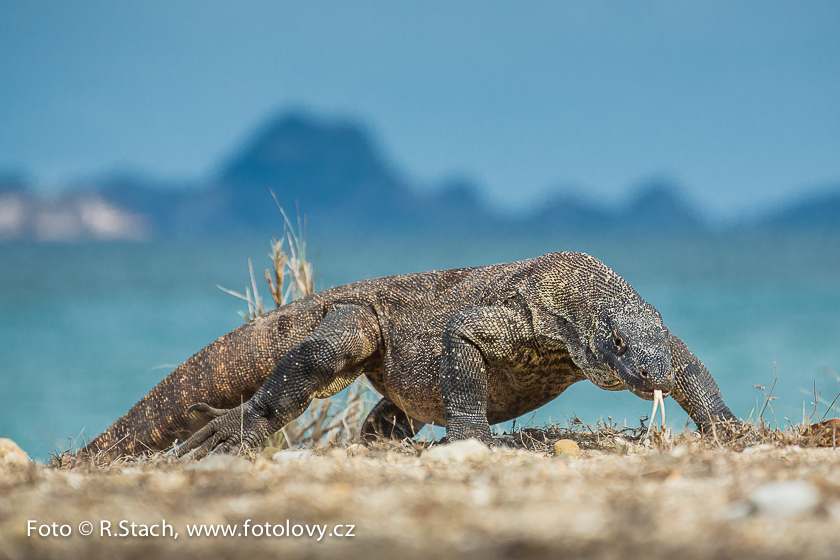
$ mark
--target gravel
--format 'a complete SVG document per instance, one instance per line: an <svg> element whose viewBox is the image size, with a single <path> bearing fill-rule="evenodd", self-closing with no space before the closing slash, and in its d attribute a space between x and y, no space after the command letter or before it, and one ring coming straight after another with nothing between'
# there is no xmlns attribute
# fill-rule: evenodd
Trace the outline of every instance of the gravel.
<svg viewBox="0 0 840 560"><path fill-rule="evenodd" d="M643 558L719 559L836 558L840 543L840 453L832 449L773 444L747 445L740 453L705 440L683 438L677 445L645 446L625 439L620 445L608 436L598 436L599 445L581 445L581 456L554 455L552 440L544 452L505 448L487 448L477 442L435 446L416 444L335 447L309 451L292 461L288 451L281 462L260 454L251 458L214 456L200 462L178 461L168 455L100 467L78 464L66 471L32 463L11 462L0 465L0 558L100 558L199 559L267 555L286 558L475 558ZM240 535L247 520L249 536L188 536L188 524L235 524ZM139 535L145 526L148 536L102 536L103 520L117 535L122 520ZM306 532L316 525L327 527L321 539ZM70 531L69 536L38 536L38 531ZM80 535L80 525L89 520L94 534ZM150 536L168 527L180 536Z"/></svg>

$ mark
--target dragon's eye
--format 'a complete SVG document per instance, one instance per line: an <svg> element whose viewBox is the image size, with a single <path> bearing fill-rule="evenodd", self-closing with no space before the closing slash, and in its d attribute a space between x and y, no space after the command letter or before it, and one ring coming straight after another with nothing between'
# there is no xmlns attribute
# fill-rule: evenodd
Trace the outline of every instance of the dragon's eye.
<svg viewBox="0 0 840 560"><path fill-rule="evenodd" d="M621 337L617 333L613 335L613 339L612 341L614 345L615 349L616 356L620 356L619 357L625 353L627 349L627 345Z"/></svg>

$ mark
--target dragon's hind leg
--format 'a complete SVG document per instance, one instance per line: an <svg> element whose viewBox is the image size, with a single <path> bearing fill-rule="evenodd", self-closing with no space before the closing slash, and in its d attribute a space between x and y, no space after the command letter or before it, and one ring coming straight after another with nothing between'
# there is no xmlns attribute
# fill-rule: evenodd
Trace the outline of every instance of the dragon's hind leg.
<svg viewBox="0 0 840 560"><path fill-rule="evenodd" d="M363 423L361 430L361 438L367 443L375 441L379 438L383 438L395 440L411 439L424 427L425 423L409 417L388 398L382 398L373 408Z"/></svg>

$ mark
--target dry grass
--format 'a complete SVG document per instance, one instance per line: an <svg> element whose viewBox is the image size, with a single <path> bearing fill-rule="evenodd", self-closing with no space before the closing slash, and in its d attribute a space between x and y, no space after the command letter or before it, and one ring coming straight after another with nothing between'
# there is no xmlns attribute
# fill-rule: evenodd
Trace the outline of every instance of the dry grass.
<svg viewBox="0 0 840 560"><path fill-rule="evenodd" d="M305 217L298 216L296 229L283 209L277 204L284 219L284 231L279 240L272 238L269 256L272 260L272 269L265 269L265 277L276 308L314 293L315 263L308 260L305 236ZM251 287L246 287L244 295L238 292L217 285L218 288L248 303L248 310L239 312L245 322L249 322L267 311L260 296L251 260L247 259L251 283ZM288 254L284 248L288 243Z"/></svg>

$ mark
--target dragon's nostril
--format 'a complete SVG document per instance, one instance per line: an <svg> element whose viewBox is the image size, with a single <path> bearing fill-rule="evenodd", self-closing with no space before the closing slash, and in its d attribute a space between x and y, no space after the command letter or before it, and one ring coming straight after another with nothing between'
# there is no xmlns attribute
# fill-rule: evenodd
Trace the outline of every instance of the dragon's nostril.
<svg viewBox="0 0 840 560"><path fill-rule="evenodd" d="M650 379L650 375L646 368L641 368L639 373L641 378L644 379Z"/></svg>

